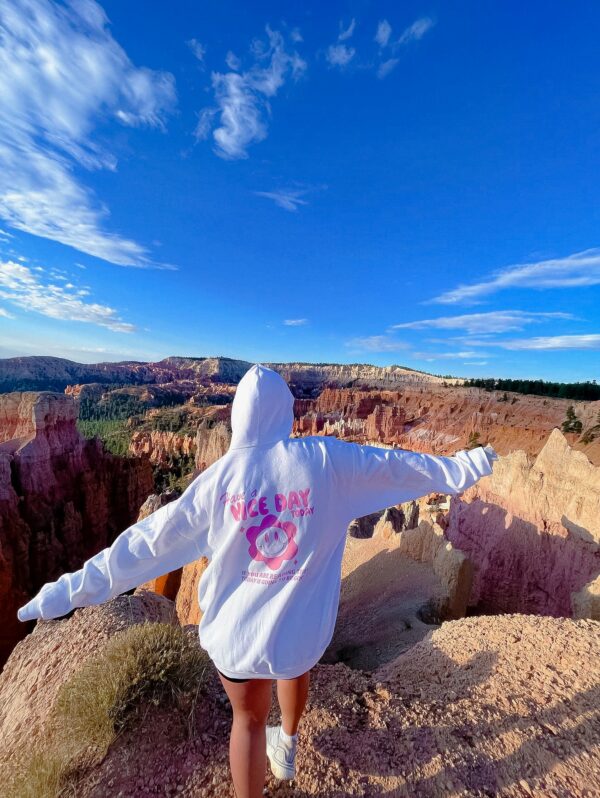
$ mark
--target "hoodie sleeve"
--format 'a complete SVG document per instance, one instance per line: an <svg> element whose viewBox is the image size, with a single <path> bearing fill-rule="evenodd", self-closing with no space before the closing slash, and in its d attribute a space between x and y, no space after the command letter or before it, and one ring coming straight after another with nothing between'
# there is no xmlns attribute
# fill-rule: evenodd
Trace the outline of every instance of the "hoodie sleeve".
<svg viewBox="0 0 600 798"><path fill-rule="evenodd" d="M46 583L32 599L18 610L17 617L22 621L37 619L47 620L65 615L74 608L103 603L150 579L163 575L211 553L208 543L209 519L202 501L199 480L204 475L200 474L178 499L162 507L144 519L134 524L121 533L112 544L91 558L76 572L63 574L58 580Z"/></svg>
<svg viewBox="0 0 600 798"><path fill-rule="evenodd" d="M492 473L492 463L498 457L491 446L462 450L451 456L439 456L419 453L402 449L389 449L340 441L344 448L340 451L346 464L337 470L342 477L343 487L349 507L355 518L435 492L450 494L459 494L476 483L479 479Z"/></svg>

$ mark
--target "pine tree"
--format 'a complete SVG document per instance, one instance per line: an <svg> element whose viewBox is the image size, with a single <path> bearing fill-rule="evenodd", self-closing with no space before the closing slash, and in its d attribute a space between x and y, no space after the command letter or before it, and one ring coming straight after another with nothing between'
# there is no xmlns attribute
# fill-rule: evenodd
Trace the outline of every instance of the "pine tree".
<svg viewBox="0 0 600 798"><path fill-rule="evenodd" d="M568 405L566 412L566 418L562 425L562 431L566 433L571 432L581 432L582 428L582 422L577 417L573 405Z"/></svg>

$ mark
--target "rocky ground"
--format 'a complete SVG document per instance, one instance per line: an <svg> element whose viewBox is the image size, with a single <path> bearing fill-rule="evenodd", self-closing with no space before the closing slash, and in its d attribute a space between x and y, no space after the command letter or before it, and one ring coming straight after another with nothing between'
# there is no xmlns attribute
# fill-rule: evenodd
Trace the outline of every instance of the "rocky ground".
<svg viewBox="0 0 600 798"><path fill-rule="evenodd" d="M376 536L369 539L347 539L342 566L342 584L339 609L333 638L322 660L328 663L342 661L354 668L371 669L391 660L420 640L435 627L424 622L418 613L442 589L430 563L416 562L405 555L395 541Z"/></svg>
<svg viewBox="0 0 600 798"><path fill-rule="evenodd" d="M537 796L541 798L588 797L600 795L600 622L519 615L467 618L442 625L402 655L373 671L353 670L343 663L314 667L308 706L299 728L298 777L291 783L277 782L269 773L264 794L271 796L398 796ZM77 785L80 798L148 798L154 796L234 798L228 770L228 736L232 710L213 667L192 719L160 707L150 707L141 723L116 739L105 758ZM59 685L84 659L100 650L107 635L147 616L156 620L170 617L170 602L145 591L139 595L121 597L105 605L77 610L71 618L39 623L34 633L17 645L0 678L0 732L4 745L3 763L11 772L31 743L43 736L44 718ZM280 716L274 699L270 722L276 723ZM188 722L193 723L191 740L187 736Z"/></svg>

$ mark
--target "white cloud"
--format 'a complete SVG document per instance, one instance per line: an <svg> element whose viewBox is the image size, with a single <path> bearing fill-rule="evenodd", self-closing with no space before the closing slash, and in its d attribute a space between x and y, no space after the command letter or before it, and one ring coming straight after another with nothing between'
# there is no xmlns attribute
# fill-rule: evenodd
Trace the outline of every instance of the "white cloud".
<svg viewBox="0 0 600 798"><path fill-rule="evenodd" d="M43 282L38 271L13 261L0 262L0 298L26 311L32 311L51 318L69 321L87 322L118 332L130 333L134 331L135 327L119 318L117 311L110 307L96 303L86 303L81 300L79 293L66 285L60 285L50 282Z"/></svg>
<svg viewBox="0 0 600 798"><path fill-rule="evenodd" d="M236 71L240 70L242 65L241 61L232 51L228 51L225 58L225 62L229 69Z"/></svg>
<svg viewBox="0 0 600 798"><path fill-rule="evenodd" d="M347 28L344 28L343 24L340 20L340 32L337 38L337 44L333 44L328 47L325 56L330 65L338 67L342 69L346 67L352 60L356 53L355 48L345 44L339 43L345 41L352 37L356 24L354 17Z"/></svg>
<svg viewBox="0 0 600 798"><path fill-rule="evenodd" d="M194 132L195 137L199 140L206 140L210 135L213 125L214 118L218 112L218 109L209 107L201 110L198 114L198 122Z"/></svg>
<svg viewBox="0 0 600 798"><path fill-rule="evenodd" d="M464 365L480 366L487 365L489 361L466 361L465 360Z"/></svg>
<svg viewBox="0 0 600 798"><path fill-rule="evenodd" d="M295 27L290 33L290 37L293 42L298 43L303 42L303 38L299 28Z"/></svg>
<svg viewBox="0 0 600 798"><path fill-rule="evenodd" d="M424 359L428 361L442 359L461 359L480 356L488 356L484 353L475 351L460 351L458 352L438 353L414 352L413 356L420 359Z"/></svg>
<svg viewBox="0 0 600 798"><path fill-rule="evenodd" d="M379 65L377 72L377 77L381 79L385 78L395 67L399 62L399 58L390 58Z"/></svg>
<svg viewBox="0 0 600 798"><path fill-rule="evenodd" d="M471 333L499 333L520 330L527 324L538 323L551 319L571 319L575 318L572 314L561 312L542 312L511 310L497 311L427 319L391 325L390 330L401 329L463 329Z"/></svg>
<svg viewBox="0 0 600 798"><path fill-rule="evenodd" d="M306 70L306 64L296 51L287 52L282 34L267 27L268 43L254 42L252 50L256 61L249 70L242 72L230 66L231 71L227 73L213 72L212 85L215 95L216 105L202 110L195 133L198 140L207 138L215 124L215 117L219 117L218 126L212 130L216 154L225 159L239 159L248 157L248 147L265 139L268 131L267 120L270 110L268 99L274 97L290 75L295 80Z"/></svg>
<svg viewBox="0 0 600 798"><path fill-rule="evenodd" d="M590 350L600 350L600 334L583 334L579 335L566 335L543 337L539 337L498 342L498 345L511 350L560 350L567 349Z"/></svg>
<svg viewBox="0 0 600 798"><path fill-rule="evenodd" d="M287 319L283 321L284 325L289 326L303 326L307 324L308 323L308 319L304 318L299 318L301 319Z"/></svg>
<svg viewBox="0 0 600 798"><path fill-rule="evenodd" d="M398 44L401 45L406 44L412 41L419 41L424 35L434 24L432 19L427 17L418 19L405 29L398 40Z"/></svg>
<svg viewBox="0 0 600 798"><path fill-rule="evenodd" d="M338 36L338 41L344 41L352 37L356 25L356 21L353 17L348 27L344 29L342 22L340 20L340 32Z"/></svg>
<svg viewBox="0 0 600 798"><path fill-rule="evenodd" d="M429 30L433 27L434 23L432 19L428 17L422 17L415 21L403 31L399 38L394 42L390 42L391 28L386 19L380 22L376 33L375 40L380 46L382 50L386 49L389 54L388 58L380 63L377 70L377 74L378 78L382 79L389 75L399 62L397 55L398 51L413 41L419 41L425 34Z"/></svg>
<svg viewBox="0 0 600 798"><path fill-rule="evenodd" d="M538 290L553 288L575 288L600 284L600 248L592 248L561 258L557 258L526 264L516 264L495 272L487 279L471 285L461 285L457 288L440 295L431 300L427 300L426 304L433 302L448 304L463 303L476 303L480 298L508 288L532 288Z"/></svg>
<svg viewBox="0 0 600 798"><path fill-rule="evenodd" d="M111 36L105 11L93 0L75 0L65 5L43 0L14 0L0 4L0 202L0 217L14 228L65 244L83 252L120 265L152 266L146 248L134 241L103 230L109 212L78 179L75 169L116 169L115 157L99 144L93 127L110 117L130 126L145 125L162 128L164 115L174 104L176 96L172 74L134 67L123 49Z"/></svg>
<svg viewBox="0 0 600 798"><path fill-rule="evenodd" d="M375 40L381 47L385 47L388 43L392 32L392 28L389 22L385 19L378 23L377 32L376 30Z"/></svg>
<svg viewBox="0 0 600 798"><path fill-rule="evenodd" d="M353 338L346 342L346 345L354 349L377 352L404 350L408 349L409 345L405 342L393 340L384 335L375 335L373 336Z"/></svg>
<svg viewBox="0 0 600 798"><path fill-rule="evenodd" d="M342 44L338 44L327 47L326 58L330 65L342 68L348 65L354 57L356 53L355 48Z"/></svg>
<svg viewBox="0 0 600 798"><path fill-rule="evenodd" d="M206 52L206 47L202 44L196 39L192 37L187 43L190 48L192 52L199 62L204 63L204 59Z"/></svg>
<svg viewBox="0 0 600 798"><path fill-rule="evenodd" d="M272 200L280 207L292 212L297 211L300 205L309 205L308 201L302 198L307 193L308 189L283 189L270 192L260 191L254 191L255 195L267 198Z"/></svg>
<svg viewBox="0 0 600 798"><path fill-rule="evenodd" d="M12 319L15 317L11 314L5 309L1 307L0 308L0 317L2 317Z"/></svg>

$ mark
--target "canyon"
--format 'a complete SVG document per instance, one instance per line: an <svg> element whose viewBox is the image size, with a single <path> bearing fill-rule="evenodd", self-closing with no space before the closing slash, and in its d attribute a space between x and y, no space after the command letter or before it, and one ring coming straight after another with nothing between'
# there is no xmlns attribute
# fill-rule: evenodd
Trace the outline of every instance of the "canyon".
<svg viewBox="0 0 600 798"><path fill-rule="evenodd" d="M590 716L600 689L597 660L600 636L600 401L575 401L476 388L405 368L273 363L288 380L295 396L292 436L332 435L359 443L444 455L490 442L500 456L491 474L460 495L431 494L354 520L348 528L338 614L333 638L313 673L312 699L303 723L305 769L298 787L307 795L337 796L336 778L348 795L541 795L586 795L599 771L600 738ZM204 557L102 605L78 609L65 618L21 624L15 611L46 582L79 567L129 525L176 498L182 488L224 454L231 440L230 404L247 363L219 358L168 358L158 364L101 364L81 370L43 358L9 368L0 360L0 383L32 382L59 389L0 393L0 665L0 721L7 781L24 764L24 737L42 745L59 687L118 632L142 621L166 622L197 636L202 614L197 604L198 586L209 561ZM110 750L106 760L80 770L79 796L100 796L117 788L140 798L157 794L164 782L178 795L228 795L226 734L230 719L211 663L197 721L201 750L177 736L177 711L148 707L148 726L131 728ZM127 457L112 454L95 434L84 436L79 425L82 407L90 418L115 424L126 442ZM178 489L157 491L157 476L178 467ZM311 498L292 491L275 499L306 512ZM259 496L254 504L232 503L232 512L253 515L262 511ZM151 753L139 746L151 728L164 729ZM561 431L569 406L582 424L578 432ZM385 763L376 769L368 749L383 750ZM504 739L513 756L478 730ZM151 757L153 777L140 774ZM168 764L183 754L185 766Z"/></svg>
<svg viewBox="0 0 600 798"><path fill-rule="evenodd" d="M78 569L85 560L112 542L115 537L135 520L141 505L153 489L151 465L145 460L117 457L106 452L98 438L84 439L77 430L77 404L72 397L57 393L16 392L0 396L0 662L4 662L15 644L34 625L18 622L16 610L47 581L57 578L64 572Z"/></svg>
<svg viewBox="0 0 600 798"><path fill-rule="evenodd" d="M252 364L247 361L221 357L169 357L157 362L140 362L126 361L115 363L82 364L62 358L46 356L32 356L0 359L0 391L7 392L18 390L65 390L69 385L94 383L103 384L119 383L131 385L170 384L188 381L201 385L237 383ZM389 387L411 381L424 384L441 383L444 378L398 366L380 367L362 364L263 363L282 374L288 383L310 390L332 383L342 386L350 384L364 384L377 387ZM461 378L447 378L451 384L461 384Z"/></svg>

